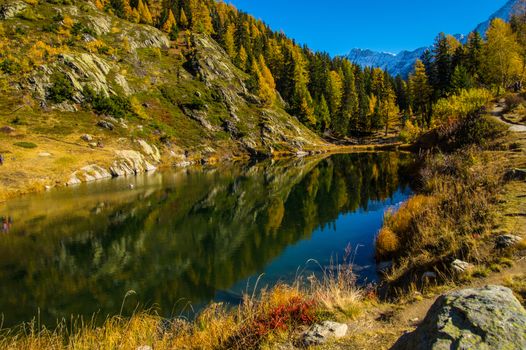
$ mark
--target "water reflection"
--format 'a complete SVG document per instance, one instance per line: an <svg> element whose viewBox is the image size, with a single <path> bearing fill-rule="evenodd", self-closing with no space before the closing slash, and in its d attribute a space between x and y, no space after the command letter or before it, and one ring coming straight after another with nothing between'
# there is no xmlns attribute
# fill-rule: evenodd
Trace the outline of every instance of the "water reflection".
<svg viewBox="0 0 526 350"><path fill-rule="evenodd" d="M0 238L0 308L7 326L30 320L40 307L41 322L53 325L55 320L72 314L89 316L98 311L102 316L119 313L124 295L131 290L137 292L127 299L125 312L131 312L137 303L148 306L156 305L166 315L179 312L183 299L198 304L226 295L239 292L250 276L266 271L266 283L293 277L297 267L311 257L326 258L333 252L342 252L349 240L357 237L371 243L386 207L406 197L404 174L411 161L408 157L394 153L366 153L251 164L233 164L217 167L188 169L108 181L26 197L0 205L0 214L12 217L6 233ZM369 250L366 255L357 257L361 267L372 264Z"/></svg>

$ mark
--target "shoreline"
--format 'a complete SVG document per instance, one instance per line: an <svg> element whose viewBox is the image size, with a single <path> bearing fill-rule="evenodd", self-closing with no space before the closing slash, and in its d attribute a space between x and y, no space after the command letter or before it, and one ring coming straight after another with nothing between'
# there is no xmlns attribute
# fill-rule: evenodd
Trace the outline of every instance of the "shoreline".
<svg viewBox="0 0 526 350"><path fill-rule="evenodd" d="M288 159L310 157L321 155L331 156L335 154L356 153L377 152L407 150L407 146L400 143L388 143L386 144L342 145L333 145L325 148L311 149L295 152L291 151L275 152L258 156L252 156L248 153L238 156L221 157L216 154L206 158L186 159L177 161L172 157L169 162L161 156L159 163L154 163L149 154L138 152L142 160L127 159L123 162L131 166L124 165L123 171L112 171L112 165L120 159L116 157L105 158L101 163L90 163L79 169L72 168L69 180L64 180L64 176L58 173L51 173L46 182L35 186L34 181L39 181L38 177L29 177L26 185L19 188L15 186L6 186L4 194L0 198L0 204L12 199L57 188L72 186L82 183L89 183L97 180L133 176L154 171L178 168L184 168L201 164L208 164L212 165L227 161L244 161L272 159ZM30 174L17 171L20 175L25 176ZM113 153L105 149L106 154ZM137 163L145 162L141 165Z"/></svg>

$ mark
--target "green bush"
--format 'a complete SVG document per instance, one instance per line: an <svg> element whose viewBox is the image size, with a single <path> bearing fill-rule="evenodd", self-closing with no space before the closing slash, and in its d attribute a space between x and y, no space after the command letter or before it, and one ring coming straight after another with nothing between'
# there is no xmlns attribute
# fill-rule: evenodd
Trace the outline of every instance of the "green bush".
<svg viewBox="0 0 526 350"><path fill-rule="evenodd" d="M195 96L194 96L190 102L184 103L184 106L192 110L203 110L205 109L205 105L204 101L199 98Z"/></svg>
<svg viewBox="0 0 526 350"><path fill-rule="evenodd" d="M466 117L450 124L444 125L438 129L440 149L452 151L463 147L472 145L484 147L490 146L491 142L506 132L506 127L497 121L484 116L479 113L474 113Z"/></svg>
<svg viewBox="0 0 526 350"><path fill-rule="evenodd" d="M26 8L26 9L17 15L17 17L25 20L32 21L36 20L37 18L37 17L31 8Z"/></svg>
<svg viewBox="0 0 526 350"><path fill-rule="evenodd" d="M493 96L487 89L471 89L469 90L461 90L459 94L441 99L434 105L434 116L439 122L451 118L453 119L464 118L478 111L483 107L490 102Z"/></svg>
<svg viewBox="0 0 526 350"><path fill-rule="evenodd" d="M171 86L165 85L164 85L160 87L160 91L163 97L171 103L172 105L176 106L180 104L180 94L177 93L176 89Z"/></svg>
<svg viewBox="0 0 526 350"><path fill-rule="evenodd" d="M14 143L14 145L20 147L28 149L32 149L37 147L37 145L31 142L16 142L18 143Z"/></svg>
<svg viewBox="0 0 526 350"><path fill-rule="evenodd" d="M7 58L0 62L0 69L3 73L8 74L14 74L18 72L21 68L19 63L11 59Z"/></svg>
<svg viewBox="0 0 526 350"><path fill-rule="evenodd" d="M461 147L467 145L472 145L485 146L504 132L506 128L496 121L479 115L474 115L465 119L460 125L455 134L456 146Z"/></svg>
<svg viewBox="0 0 526 350"><path fill-rule="evenodd" d="M81 23L80 22L76 22L73 26L71 30L71 33L75 36L82 34L87 34L93 37L97 37L97 34L91 29L87 27Z"/></svg>
<svg viewBox="0 0 526 350"><path fill-rule="evenodd" d="M94 111L98 114L102 114L112 116L118 118L123 118L134 114L131 102L127 98L116 95L107 96L102 93L95 93L90 87L86 87L83 92L86 102L91 104Z"/></svg>
<svg viewBox="0 0 526 350"><path fill-rule="evenodd" d="M49 23L51 24L46 24L42 27L42 31L52 33L58 33L58 31L60 28L60 24L58 23Z"/></svg>
<svg viewBox="0 0 526 350"><path fill-rule="evenodd" d="M68 100L72 99L74 91L72 83L69 78L65 73L57 73L52 76L52 80L53 82L52 86L48 90L48 97L52 102L57 103L61 103Z"/></svg>

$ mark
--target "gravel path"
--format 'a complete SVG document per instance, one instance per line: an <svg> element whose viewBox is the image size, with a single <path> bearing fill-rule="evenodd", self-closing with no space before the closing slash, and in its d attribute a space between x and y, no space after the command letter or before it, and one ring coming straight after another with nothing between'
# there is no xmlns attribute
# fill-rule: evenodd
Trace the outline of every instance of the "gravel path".
<svg viewBox="0 0 526 350"><path fill-rule="evenodd" d="M492 110L491 109L491 114L494 118L507 125L509 129L509 131L514 132L526 132L526 125L516 124L511 123L503 119L502 116L505 106L501 104L495 104Z"/></svg>

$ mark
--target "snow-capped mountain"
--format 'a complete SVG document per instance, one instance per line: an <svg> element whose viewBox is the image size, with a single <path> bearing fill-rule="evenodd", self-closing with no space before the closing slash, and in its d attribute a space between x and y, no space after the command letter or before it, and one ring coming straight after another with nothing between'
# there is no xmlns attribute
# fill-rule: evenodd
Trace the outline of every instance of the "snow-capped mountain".
<svg viewBox="0 0 526 350"><path fill-rule="evenodd" d="M392 76L400 75L406 78L412 70L415 62L428 49L432 49L432 45L428 47L422 47L412 51L403 51L397 54L376 51L365 49L353 49L345 56L353 62L363 67L378 67L388 71ZM501 18L505 20L510 20L515 5L521 0L510 0L501 8L489 17L487 21L480 23L475 30L484 35L488 28L491 21L495 18ZM466 35L456 34L455 37L463 43L466 39Z"/></svg>
<svg viewBox="0 0 526 350"><path fill-rule="evenodd" d="M510 0L501 8L496 12L489 17L489 19L481 23L477 26L475 30L484 36L492 20L496 18L500 18L509 21L511 18L514 11L515 6L519 3L519 0Z"/></svg>
<svg viewBox="0 0 526 350"><path fill-rule="evenodd" d="M373 51L373 50L352 49L346 57L351 61L363 67L379 67L388 72L392 75L395 76L399 74L406 78L413 68L415 62L425 51L428 47L423 47L412 51L403 51L397 54Z"/></svg>

